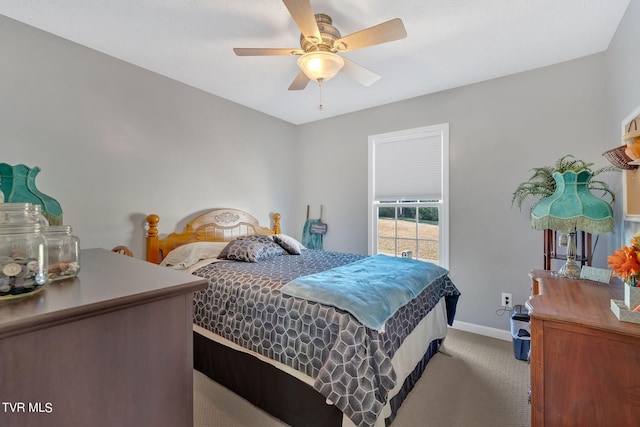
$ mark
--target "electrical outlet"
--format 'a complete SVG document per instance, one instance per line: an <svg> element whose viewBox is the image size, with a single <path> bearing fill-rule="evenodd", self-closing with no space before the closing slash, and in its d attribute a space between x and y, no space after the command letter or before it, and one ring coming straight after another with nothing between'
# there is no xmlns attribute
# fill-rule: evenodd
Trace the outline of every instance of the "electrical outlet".
<svg viewBox="0 0 640 427"><path fill-rule="evenodd" d="M512 308L512 294L508 293L502 293L501 306L508 308Z"/></svg>

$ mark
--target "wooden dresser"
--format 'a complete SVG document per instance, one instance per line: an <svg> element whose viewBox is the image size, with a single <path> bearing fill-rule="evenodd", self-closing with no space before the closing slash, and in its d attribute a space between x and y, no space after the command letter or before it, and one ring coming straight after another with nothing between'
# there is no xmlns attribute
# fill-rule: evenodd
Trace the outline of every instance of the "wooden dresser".
<svg viewBox="0 0 640 427"><path fill-rule="evenodd" d="M206 287L206 280L102 249L81 250L81 270L78 277L48 284L38 293L21 299L0 301L0 427L54 426L164 426L168 427L193 426L192 292Z"/></svg>
<svg viewBox="0 0 640 427"><path fill-rule="evenodd" d="M623 299L622 283L600 284L594 282L553 277L549 271L536 270L529 273L532 280L532 295L527 303L531 318L531 387L532 427L547 426L640 426L640 325L619 321L610 310L610 299Z"/></svg>

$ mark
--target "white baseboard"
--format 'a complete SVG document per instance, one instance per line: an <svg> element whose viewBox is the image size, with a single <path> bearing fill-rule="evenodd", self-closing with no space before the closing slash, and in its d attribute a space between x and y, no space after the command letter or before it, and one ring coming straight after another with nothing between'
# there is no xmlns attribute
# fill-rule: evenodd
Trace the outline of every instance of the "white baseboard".
<svg viewBox="0 0 640 427"><path fill-rule="evenodd" d="M458 329L464 331L499 339L507 341L512 341L512 336L510 330L503 330L484 326L455 320L452 329Z"/></svg>

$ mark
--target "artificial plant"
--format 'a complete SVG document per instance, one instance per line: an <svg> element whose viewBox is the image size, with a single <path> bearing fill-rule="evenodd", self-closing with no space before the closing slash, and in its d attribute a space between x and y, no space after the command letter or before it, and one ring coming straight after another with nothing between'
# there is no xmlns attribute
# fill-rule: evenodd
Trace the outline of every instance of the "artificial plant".
<svg viewBox="0 0 640 427"><path fill-rule="evenodd" d="M556 186L556 182L553 176L554 172L563 173L569 171L578 172L585 169L591 172L592 178L589 183L589 190L603 193L602 198L606 197L610 198L609 204L613 204L615 200L615 195L606 182L599 180L593 180L594 177L604 172L617 171L618 169L612 165L594 170L590 169L595 163L588 163L582 160L576 158L572 155L565 155L556 161L553 166L547 166L532 168L533 175L526 181L519 184L513 193L512 200L512 208L515 204L521 211L523 202L529 197L542 199L550 196L555 192Z"/></svg>

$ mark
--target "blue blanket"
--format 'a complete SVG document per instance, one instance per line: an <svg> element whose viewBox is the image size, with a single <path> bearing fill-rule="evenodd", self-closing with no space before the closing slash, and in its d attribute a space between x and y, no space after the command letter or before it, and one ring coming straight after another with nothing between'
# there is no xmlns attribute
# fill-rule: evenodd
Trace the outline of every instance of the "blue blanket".
<svg viewBox="0 0 640 427"><path fill-rule="evenodd" d="M333 306L349 312L364 325L379 331L383 330L385 322L401 307L417 296L432 282L449 273L446 269L431 263L382 255L375 255L352 263L315 274L300 277L289 282L281 288L281 293Z"/></svg>

